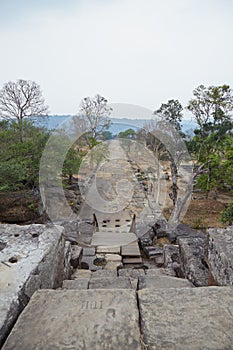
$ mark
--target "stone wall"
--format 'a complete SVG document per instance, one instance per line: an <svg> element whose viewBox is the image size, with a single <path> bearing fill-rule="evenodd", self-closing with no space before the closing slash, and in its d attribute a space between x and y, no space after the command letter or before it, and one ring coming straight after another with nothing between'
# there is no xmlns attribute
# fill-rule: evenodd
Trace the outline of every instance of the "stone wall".
<svg viewBox="0 0 233 350"><path fill-rule="evenodd" d="M69 278L70 271L69 267L70 251L70 246L66 243L63 234L65 228L54 225L32 225L24 226L1 224L0 227L0 347L6 337L10 331L19 314L26 305L35 291L39 289L56 288L61 286L63 280Z"/></svg>
<svg viewBox="0 0 233 350"><path fill-rule="evenodd" d="M233 285L233 226L230 226L224 229L217 229L213 228L208 230L209 238L209 247L208 258L209 266L211 273L217 284L222 286Z"/></svg>

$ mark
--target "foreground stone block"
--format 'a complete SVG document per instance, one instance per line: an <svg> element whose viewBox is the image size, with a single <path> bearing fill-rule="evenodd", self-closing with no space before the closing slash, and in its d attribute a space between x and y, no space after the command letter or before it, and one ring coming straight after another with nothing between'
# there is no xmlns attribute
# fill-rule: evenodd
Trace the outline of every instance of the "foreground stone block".
<svg viewBox="0 0 233 350"><path fill-rule="evenodd" d="M98 246L96 250L98 251L96 252L101 254L102 253L116 254L120 254L121 249L119 245L118 247L116 246Z"/></svg>
<svg viewBox="0 0 233 350"><path fill-rule="evenodd" d="M130 279L125 277L116 277L118 278L112 277L108 277L94 278L92 277L89 284L89 289L129 289L133 288L131 286Z"/></svg>
<svg viewBox="0 0 233 350"><path fill-rule="evenodd" d="M73 273L71 277L73 278L71 279L87 278L89 278L90 279L92 275L92 271L84 269L76 269Z"/></svg>
<svg viewBox="0 0 233 350"><path fill-rule="evenodd" d="M104 268L104 269L109 270L116 270L123 265L122 264L120 261L109 261L111 262L107 262L107 263Z"/></svg>
<svg viewBox="0 0 233 350"><path fill-rule="evenodd" d="M117 254L106 254L105 257L106 262L121 262L122 260L122 259L121 255Z"/></svg>
<svg viewBox="0 0 233 350"><path fill-rule="evenodd" d="M128 290L90 290L84 291L62 290L41 290L34 294L28 306L20 316L12 332L2 350L28 350L37 349L50 350L54 349L58 350L71 349L120 350L118 349L137 350L141 349L140 345L139 318L136 299L135 292Z"/></svg>
<svg viewBox="0 0 233 350"><path fill-rule="evenodd" d="M187 280L179 278L163 275L157 275L156 277L152 277L146 276L139 277L139 289L145 289L147 288L152 289L171 288L190 288L194 286Z"/></svg>
<svg viewBox="0 0 233 350"><path fill-rule="evenodd" d="M157 277L159 275L164 275L176 277L175 271L173 269L169 268L158 268L154 269L149 269L146 271L146 275L149 277Z"/></svg>
<svg viewBox="0 0 233 350"><path fill-rule="evenodd" d="M201 288L190 288L174 289L152 290L145 289L138 292L141 318L141 327L143 335L143 340L150 350L165 349L176 350L221 350L232 349L233 311L233 291L232 287L205 287Z"/></svg>
<svg viewBox="0 0 233 350"><path fill-rule="evenodd" d="M220 285L224 286L229 285L233 285L233 226L222 229L208 229L209 237L209 251L208 256L209 266L212 274L216 282Z"/></svg>
<svg viewBox="0 0 233 350"><path fill-rule="evenodd" d="M118 274L119 276L123 277L138 278L139 276L143 276L145 275L145 271L142 269L119 269Z"/></svg>
<svg viewBox="0 0 233 350"><path fill-rule="evenodd" d="M98 270L93 272L92 274L93 278L108 277L115 277L116 279L117 275L117 271L116 269L114 270L108 270L102 269L104 270Z"/></svg>
<svg viewBox="0 0 233 350"><path fill-rule="evenodd" d="M76 289L80 290L85 289L83 290L88 289L89 281L89 279L87 278L77 278L79 279L71 280L64 280L62 286L63 289Z"/></svg>
<svg viewBox="0 0 233 350"><path fill-rule="evenodd" d="M208 286L209 269L207 264L208 246L208 241L207 237L203 235L204 236L188 238L179 238L178 240L180 252L181 262L181 268L183 272L183 275L191 281L196 287Z"/></svg>
<svg viewBox="0 0 233 350"><path fill-rule="evenodd" d="M69 254L63 235L64 228L60 226L44 225L30 225L26 226L10 225L0 225L0 244L2 248L0 252L0 325L0 347L19 314L28 302L30 298L37 289L44 288L56 288L61 286L64 279L69 278L69 271L67 257Z"/></svg>

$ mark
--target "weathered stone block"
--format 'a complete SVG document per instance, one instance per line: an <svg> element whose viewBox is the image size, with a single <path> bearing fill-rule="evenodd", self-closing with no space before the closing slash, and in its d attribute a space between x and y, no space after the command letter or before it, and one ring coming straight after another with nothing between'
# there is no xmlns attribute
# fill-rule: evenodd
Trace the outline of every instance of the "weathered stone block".
<svg viewBox="0 0 233 350"><path fill-rule="evenodd" d="M30 225L26 226L8 225L0 225L0 241L5 246L0 252L0 298L1 302L0 307L0 346L8 333L19 314L36 290L42 288L56 288L61 286L63 279L68 278L69 269L66 265L67 261L68 247L65 247L65 240L63 236L64 227L49 225Z"/></svg>
<svg viewBox="0 0 233 350"><path fill-rule="evenodd" d="M159 275L166 275L175 277L176 275L175 271L173 269L167 268L157 268L155 269L149 269L146 271L146 275L149 277L157 277Z"/></svg>
<svg viewBox="0 0 233 350"><path fill-rule="evenodd" d="M149 289L142 290L138 292L140 312L141 316L141 327L143 335L143 341L150 350L164 349L175 350L212 350L216 349L221 350L232 349L233 309L233 292L232 287L204 287L202 288L192 288L149 290Z"/></svg>
<svg viewBox="0 0 233 350"><path fill-rule="evenodd" d="M71 279L84 278L88 278L90 279L92 275L92 271L85 269L76 269L73 273L71 277L73 278Z"/></svg>
<svg viewBox="0 0 233 350"><path fill-rule="evenodd" d="M102 269L104 270L98 270L93 272L92 274L93 278L100 277L117 277L117 272L116 268L115 270L108 270Z"/></svg>
<svg viewBox="0 0 233 350"><path fill-rule="evenodd" d="M216 282L220 285L224 286L229 285L233 285L233 225L224 229L208 229L209 237L209 244L208 261L211 272Z"/></svg>
<svg viewBox="0 0 233 350"><path fill-rule="evenodd" d="M130 290L82 290L78 291L72 290L42 290L34 294L28 306L20 316L12 332L2 350L30 350L34 349L53 350L75 349L116 350L122 349L133 350L140 350L139 316L137 306L135 292Z"/></svg>
<svg viewBox="0 0 233 350"><path fill-rule="evenodd" d="M107 262L107 263L104 268L104 269L109 270L117 270L121 265L122 267L122 263L119 261L112 262L111 260L111 262Z"/></svg>
<svg viewBox="0 0 233 350"><path fill-rule="evenodd" d="M95 254L95 248L93 247L86 247L84 248L83 249L83 256L94 256Z"/></svg>
<svg viewBox="0 0 233 350"><path fill-rule="evenodd" d="M147 289L145 288L151 289L172 288L190 288L194 286L188 281L189 280L169 276L163 275L159 275L151 277L150 277L146 275L146 276L139 277L139 289Z"/></svg>
<svg viewBox="0 0 233 350"><path fill-rule="evenodd" d="M142 269L120 269L118 270L118 274L120 277L124 277L137 278L140 276L144 276L145 275L145 271Z"/></svg>
<svg viewBox="0 0 233 350"><path fill-rule="evenodd" d="M92 277L89 284L89 289L131 289L131 286L130 279L125 277L116 277L118 278L112 277L108 277L94 278Z"/></svg>
<svg viewBox="0 0 233 350"><path fill-rule="evenodd" d="M180 238L178 240L181 262L181 268L185 277L189 279L195 286L208 286L208 281L209 271L207 263L208 247L208 241L207 237L203 235L202 237Z"/></svg>
<svg viewBox="0 0 233 350"><path fill-rule="evenodd" d="M120 246L116 247L116 246L111 247L107 246L98 246L96 250L98 251L96 252L101 254L102 253L116 254L120 254L121 249Z"/></svg>
<svg viewBox="0 0 233 350"><path fill-rule="evenodd" d="M145 246L143 249L144 252L148 258L152 258L163 255L163 249L157 246Z"/></svg>
<svg viewBox="0 0 233 350"><path fill-rule="evenodd" d="M64 280L62 286L63 289L85 289L83 290L88 289L89 281L91 279L85 278L77 278L79 279L71 280Z"/></svg>
<svg viewBox="0 0 233 350"><path fill-rule="evenodd" d="M121 262L122 260L122 259L121 255L117 254L106 254L105 257L106 262Z"/></svg>

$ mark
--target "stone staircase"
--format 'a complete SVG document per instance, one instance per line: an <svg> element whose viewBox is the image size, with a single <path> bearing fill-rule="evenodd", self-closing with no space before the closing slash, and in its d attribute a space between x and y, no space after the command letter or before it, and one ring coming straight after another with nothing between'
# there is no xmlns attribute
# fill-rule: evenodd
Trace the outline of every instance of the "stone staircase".
<svg viewBox="0 0 233 350"><path fill-rule="evenodd" d="M40 234L41 226L22 227L11 227L8 235L8 227L3 226L3 231L8 239L5 247L2 233L2 255L1 276L6 276L2 287L3 303L1 307L0 319L2 326L0 336L5 341L2 350L66 350L86 349L103 350L126 349L207 350L233 350L233 298L232 275L232 228L218 231L210 231L209 244L204 237L195 236L191 238L183 235L178 238L178 245L168 244L161 249L157 246L143 246L143 264L123 264L122 247L81 247L77 245L71 245L71 260L73 268L72 275L68 274L68 266L63 265L69 256L60 227L49 227ZM22 251L23 244L17 255L17 263L8 258L16 248L16 242L21 235L30 244L27 248L28 255L24 258ZM10 322L13 316L17 319L7 339L4 323ZM222 286L209 286L208 271L213 273L215 283ZM21 313L17 311L27 299L30 295L30 301ZM96 266L96 260L104 257L104 266ZM207 253L211 268L206 267L205 257ZM62 277L63 283L58 282L58 276ZM14 276L22 276L18 282ZM82 268L84 264L88 265L89 269ZM17 295L14 290L17 281ZM54 271L54 261L58 265ZM33 235L34 242L29 239ZM38 256L36 261L35 251ZM25 285L21 286L25 279Z"/></svg>
<svg viewBox="0 0 233 350"><path fill-rule="evenodd" d="M34 293L28 305L20 316L2 349L7 350L28 350L37 349L50 350L77 349L114 350L161 349L174 350L233 349L233 298L232 287L208 287L196 288L187 280L166 275L166 269L151 269L146 272L142 269L117 269L113 270L100 270L93 272L89 270L77 270L72 277L72 280L65 280L61 289L53 290L40 290Z"/></svg>

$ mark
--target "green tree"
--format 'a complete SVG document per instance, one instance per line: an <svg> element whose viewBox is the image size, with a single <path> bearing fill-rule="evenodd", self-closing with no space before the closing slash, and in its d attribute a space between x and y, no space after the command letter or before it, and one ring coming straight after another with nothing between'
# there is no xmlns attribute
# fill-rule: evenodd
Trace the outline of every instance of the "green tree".
<svg viewBox="0 0 233 350"><path fill-rule="evenodd" d="M175 129L180 133L182 132L183 107L182 107L181 103L177 100L172 99L165 103L161 104L160 108L153 113L164 121L165 121L172 124Z"/></svg>
<svg viewBox="0 0 233 350"><path fill-rule="evenodd" d="M135 131L136 130L134 130L131 128L128 129L124 131L119 132L118 137L121 138L132 139L136 139L136 135L137 135Z"/></svg>
<svg viewBox="0 0 233 350"><path fill-rule="evenodd" d="M19 81L13 82L10 81L4 84L2 89L0 91L0 113L3 118L12 120L16 119L19 130L19 137L21 142L23 142L23 119L27 117L34 117L44 115L48 112L48 108L45 104L40 88L38 84L32 81L28 81L20 79Z"/></svg>
<svg viewBox="0 0 233 350"><path fill-rule="evenodd" d="M73 176L76 172L77 174L82 161L82 154L77 152L74 148L75 147L71 147L67 153L63 166L62 173L63 171L63 177L67 178L68 180L68 184L70 185L72 184Z"/></svg>
<svg viewBox="0 0 233 350"><path fill-rule="evenodd" d="M194 98L190 100L187 108L192 112L199 127L194 131L195 135L193 139L189 144L189 149L195 156L199 165L202 165L202 171L198 179L198 184L202 189L206 191L206 196L208 196L209 191L213 189L217 189L222 187L226 181L228 172L226 168L230 166L229 157L231 153L230 149L232 142L232 129L233 125L232 121L233 103L233 96L232 91L228 85L204 87L205 86L201 85L193 91ZM221 173L223 164L225 169L225 174Z"/></svg>
<svg viewBox="0 0 233 350"><path fill-rule="evenodd" d="M4 191L8 190L29 189L38 188L39 180L39 173L40 159L44 148L50 134L44 129L35 127L30 121L26 120L22 122L24 137L23 141L20 141L16 136L19 132L16 122L5 122L0 124L0 190Z"/></svg>

